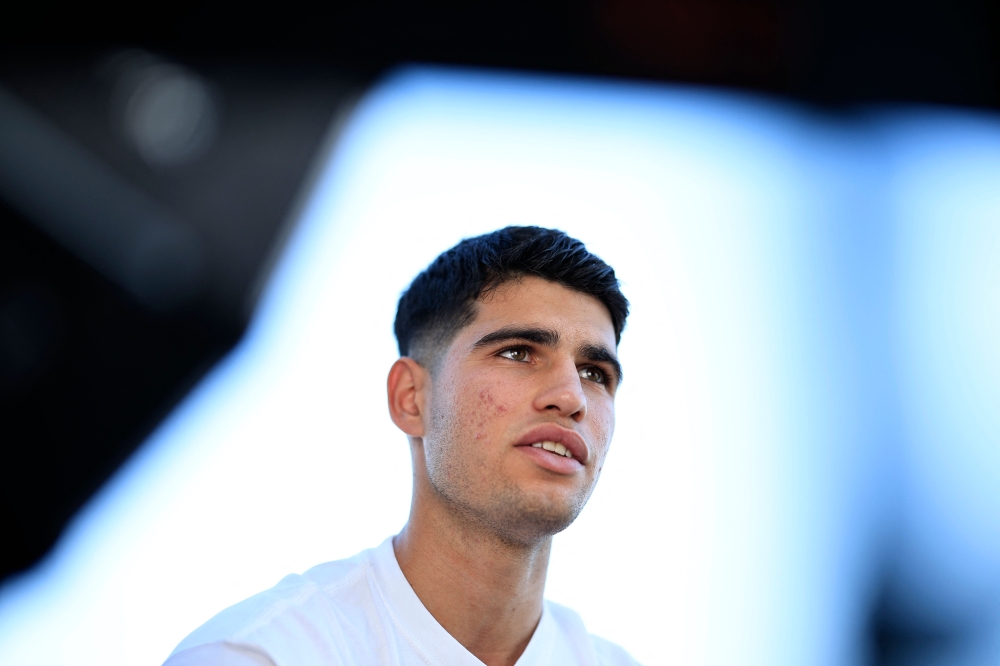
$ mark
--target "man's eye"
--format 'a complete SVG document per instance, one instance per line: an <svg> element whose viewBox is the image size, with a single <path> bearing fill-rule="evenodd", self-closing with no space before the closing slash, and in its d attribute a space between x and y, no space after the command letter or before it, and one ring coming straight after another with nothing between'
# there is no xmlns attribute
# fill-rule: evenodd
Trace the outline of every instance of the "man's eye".
<svg viewBox="0 0 1000 666"><path fill-rule="evenodd" d="M592 366L585 366L579 370L580 377L586 380L598 383L605 383L605 378L604 373L599 369Z"/></svg>
<svg viewBox="0 0 1000 666"><path fill-rule="evenodd" d="M528 351L523 348L512 348L501 351L499 354L500 357L507 358L511 360L522 362L527 360L528 356Z"/></svg>

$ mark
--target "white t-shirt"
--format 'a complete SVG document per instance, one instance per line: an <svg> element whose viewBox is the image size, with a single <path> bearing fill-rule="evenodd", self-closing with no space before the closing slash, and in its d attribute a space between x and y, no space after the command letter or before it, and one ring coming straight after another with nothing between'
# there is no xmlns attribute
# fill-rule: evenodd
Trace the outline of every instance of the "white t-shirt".
<svg viewBox="0 0 1000 666"><path fill-rule="evenodd" d="M376 548L367 550L349 559L318 565L304 574L287 576L273 588L224 610L184 639L163 666L324 666L366 664L465 666L483 666L481 662L457 641L428 613L399 568L390 537ZM588 633L578 614L566 608L545 600L541 619L517 666L549 666L555 664L576 664L590 666L634 666L638 664L620 647Z"/></svg>

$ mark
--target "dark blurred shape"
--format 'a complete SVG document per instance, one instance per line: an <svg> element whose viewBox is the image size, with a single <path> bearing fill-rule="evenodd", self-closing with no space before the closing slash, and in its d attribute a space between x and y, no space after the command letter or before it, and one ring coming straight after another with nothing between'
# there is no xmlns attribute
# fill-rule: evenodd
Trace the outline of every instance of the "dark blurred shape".
<svg viewBox="0 0 1000 666"><path fill-rule="evenodd" d="M964 644L976 639L979 632L989 631L989 627L959 625L943 626L939 624L927 623L922 624L902 621L897 613L891 611L883 598L877 602L871 622L872 665L901 665L919 663L929 657L936 663L947 663L953 660L948 658L960 650Z"/></svg>
<svg viewBox="0 0 1000 666"><path fill-rule="evenodd" d="M142 51L125 51L114 58L106 65L109 74L117 81L112 97L113 111L125 134L139 154L152 166L171 166L193 161L207 151L215 140L221 109L221 95L209 83L193 72L174 64L164 62Z"/></svg>
<svg viewBox="0 0 1000 666"><path fill-rule="evenodd" d="M186 392L240 337L286 223L339 115L349 108L363 81L317 66L231 65L215 60L182 64L140 49L41 58L23 54L0 63L0 424L0 492L0 576L28 567L50 548L71 516Z"/></svg>
<svg viewBox="0 0 1000 666"><path fill-rule="evenodd" d="M1 565L5 574L30 565L48 549L72 514L128 454L191 382L234 342L239 331L191 310L165 315L151 310L4 205L0 255L0 420L3 424L3 463L0 467L0 519L4 536Z"/></svg>
<svg viewBox="0 0 1000 666"><path fill-rule="evenodd" d="M999 107L1000 103L1000 3L978 0L559 0L464 3L442 0L377 0L315 4L289 3L255 12L233 2L215 1L144 4L144 12L122 12L114 7L40 4L17 8L23 18L0 25L0 44L27 44L63 48L68 44L140 44L160 51L265 58L304 57L375 74L400 62L413 61L714 84L762 90L825 104L899 100Z"/></svg>
<svg viewBox="0 0 1000 666"><path fill-rule="evenodd" d="M605 52L623 67L630 67L648 76L686 79L700 81L726 81L736 85L786 85L792 74L801 65L792 61L792 7L775 0L701 0L602 0L596 3L596 20L605 41Z"/></svg>
<svg viewBox="0 0 1000 666"><path fill-rule="evenodd" d="M43 373L61 342L62 335L59 306L51 292L36 284L27 283L9 290L0 302L0 387L5 390L11 390L20 385L27 385ZM14 261L15 257L4 257L5 261Z"/></svg>
<svg viewBox="0 0 1000 666"><path fill-rule="evenodd" d="M120 176L99 159L7 92L0 88L0 195L55 240L129 292L144 305L155 310L170 310L182 306L197 296L205 281L202 243L188 224Z"/></svg>

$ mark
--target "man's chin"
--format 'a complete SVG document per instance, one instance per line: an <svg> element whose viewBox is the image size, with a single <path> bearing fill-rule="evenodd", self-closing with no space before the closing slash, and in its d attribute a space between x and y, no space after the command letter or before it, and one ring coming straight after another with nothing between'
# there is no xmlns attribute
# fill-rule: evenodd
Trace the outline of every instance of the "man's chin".
<svg viewBox="0 0 1000 666"><path fill-rule="evenodd" d="M582 503L562 501L554 501L550 498L539 498L521 497L520 501L508 503L501 515L492 517L492 527L504 541L525 546L531 545L560 532L566 529L576 518L582 508Z"/></svg>
<svg viewBox="0 0 1000 666"><path fill-rule="evenodd" d="M576 519L587 500L587 496L582 497L578 488L560 487L551 483L510 485L495 489L489 496L477 496L464 492L447 492L448 488L431 483L446 505L472 523L511 545L529 547L565 529Z"/></svg>

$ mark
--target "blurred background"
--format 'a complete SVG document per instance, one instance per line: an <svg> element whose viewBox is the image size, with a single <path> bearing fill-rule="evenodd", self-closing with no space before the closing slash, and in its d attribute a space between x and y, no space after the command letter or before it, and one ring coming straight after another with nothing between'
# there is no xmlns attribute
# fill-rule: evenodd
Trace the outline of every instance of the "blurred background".
<svg viewBox="0 0 1000 666"><path fill-rule="evenodd" d="M1000 12L988 3L605 1L470 5L383 2L261 9L197 2L145 6L141 12L48 4L20 7L0 29L0 523L0 664L159 664L189 631L223 608L314 564L351 555L401 529L411 493L407 444L385 415L384 376L395 357L391 325L398 295L431 259L461 239L513 223L564 228L615 267L634 309L619 352L628 377L618 396L618 429L603 478L582 517L556 540L546 595L579 611L592 631L619 643L647 664L1000 664L1000 337Z"/></svg>

